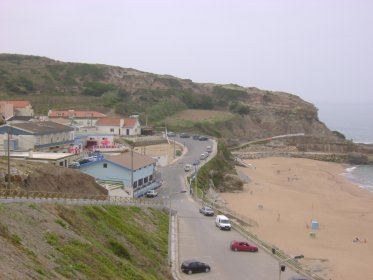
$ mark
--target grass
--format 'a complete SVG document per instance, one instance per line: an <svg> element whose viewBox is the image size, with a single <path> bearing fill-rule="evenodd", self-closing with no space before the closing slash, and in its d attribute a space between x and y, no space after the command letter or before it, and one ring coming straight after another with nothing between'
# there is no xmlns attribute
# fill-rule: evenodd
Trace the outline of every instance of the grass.
<svg viewBox="0 0 373 280"><path fill-rule="evenodd" d="M60 273L65 277L71 279L80 278L80 275L84 275L90 279L169 279L170 275L167 267L168 239L168 216L166 212L152 209L144 209L136 207L104 206L87 206L66 210L64 206L59 206L58 213L62 219L82 237L84 241L78 240L72 240L68 242L63 242L54 234L50 233L45 236L46 241L58 250L61 255L57 260L58 266L55 271ZM148 231L143 229L149 227Z"/></svg>

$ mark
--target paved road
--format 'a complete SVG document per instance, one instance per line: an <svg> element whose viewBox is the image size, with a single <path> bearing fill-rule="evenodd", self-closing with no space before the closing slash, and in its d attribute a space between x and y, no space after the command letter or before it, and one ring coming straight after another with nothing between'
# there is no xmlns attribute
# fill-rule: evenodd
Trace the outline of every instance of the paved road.
<svg viewBox="0 0 373 280"><path fill-rule="evenodd" d="M277 261L270 255L259 249L259 253L239 252L233 252L229 250L229 242L236 239L241 240L244 238L235 230L229 231L222 231L215 227L214 221L214 217L206 217L198 213L198 209L202 206L196 203L190 196L188 192L182 193L180 192L187 189L183 178L184 174L183 167L185 163L191 163L196 159L198 159L200 154L206 150L207 145L212 145L211 141L201 141L190 139L181 139L177 137L177 141L185 144L188 149L188 153L180 160L169 166L162 168L161 172L164 180L164 185L159 191L161 197L167 198L171 192L171 198L172 208L177 210L178 220L178 245L179 260L178 269L182 261L188 259L197 259L209 263L212 269L210 273L204 273L189 275L185 275L179 271L179 275L181 279L228 279L279 280L279 266ZM281 275L282 280L287 279L295 273L288 268Z"/></svg>

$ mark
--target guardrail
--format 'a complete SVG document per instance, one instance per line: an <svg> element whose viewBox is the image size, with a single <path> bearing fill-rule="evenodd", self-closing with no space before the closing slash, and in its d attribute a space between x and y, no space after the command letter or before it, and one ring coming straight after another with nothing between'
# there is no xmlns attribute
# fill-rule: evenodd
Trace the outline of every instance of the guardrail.
<svg viewBox="0 0 373 280"><path fill-rule="evenodd" d="M167 201L160 198L155 199L135 198L129 198L116 196L100 195L96 195L73 193L46 192L40 191L35 191L0 189L0 200L7 200L16 199L24 201L36 201L40 202L61 203L73 202L77 204L84 201L84 204L112 204L119 205L136 206L143 207L168 208Z"/></svg>

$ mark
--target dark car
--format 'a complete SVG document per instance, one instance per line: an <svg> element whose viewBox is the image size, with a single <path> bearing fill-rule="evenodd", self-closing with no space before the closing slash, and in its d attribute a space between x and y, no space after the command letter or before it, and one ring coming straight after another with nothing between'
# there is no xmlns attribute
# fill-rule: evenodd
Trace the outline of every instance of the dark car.
<svg viewBox="0 0 373 280"><path fill-rule="evenodd" d="M190 135L186 133L180 133L180 138L190 138Z"/></svg>
<svg viewBox="0 0 373 280"><path fill-rule="evenodd" d="M213 216L214 214L214 212L212 208L207 206L205 206L201 208L200 207L199 212L206 216Z"/></svg>
<svg viewBox="0 0 373 280"><path fill-rule="evenodd" d="M207 141L208 139L208 137L204 136L199 136L198 140L201 141Z"/></svg>
<svg viewBox="0 0 373 280"><path fill-rule="evenodd" d="M194 140L199 140L199 137L201 136L197 135L193 135L192 138Z"/></svg>
<svg viewBox="0 0 373 280"><path fill-rule="evenodd" d="M182 272L189 274L201 272L208 272L212 269L211 268L208 264L198 261L194 260L187 260L182 263L181 268Z"/></svg>
<svg viewBox="0 0 373 280"><path fill-rule="evenodd" d="M245 251L254 252L258 252L258 247L253 245L251 245L245 241L232 241L230 244L230 249L234 251Z"/></svg>

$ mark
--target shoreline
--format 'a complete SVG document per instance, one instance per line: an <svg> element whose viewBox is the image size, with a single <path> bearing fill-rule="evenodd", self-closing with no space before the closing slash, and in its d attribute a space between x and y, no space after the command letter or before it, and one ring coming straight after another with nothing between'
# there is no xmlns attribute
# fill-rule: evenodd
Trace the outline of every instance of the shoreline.
<svg viewBox="0 0 373 280"><path fill-rule="evenodd" d="M231 193L223 193L219 195L228 203L228 208L248 218L256 221L259 225L249 229L263 240L280 248L291 255L304 254L306 258L302 262L314 270L318 270L321 277L344 280L363 278L367 275L373 275L373 269L369 267L368 260L373 259L373 240L369 240L373 235L373 193L366 190L353 183L345 176L347 165L306 159L288 158L265 158L254 160L245 160L246 163L254 164L256 169L237 167L238 170L250 178L250 182L245 184L243 192L235 194ZM320 226L319 230L311 231L311 220L316 220ZM367 240L367 243L355 243L351 241L357 236L362 240ZM311 232L316 234L311 238Z"/></svg>

